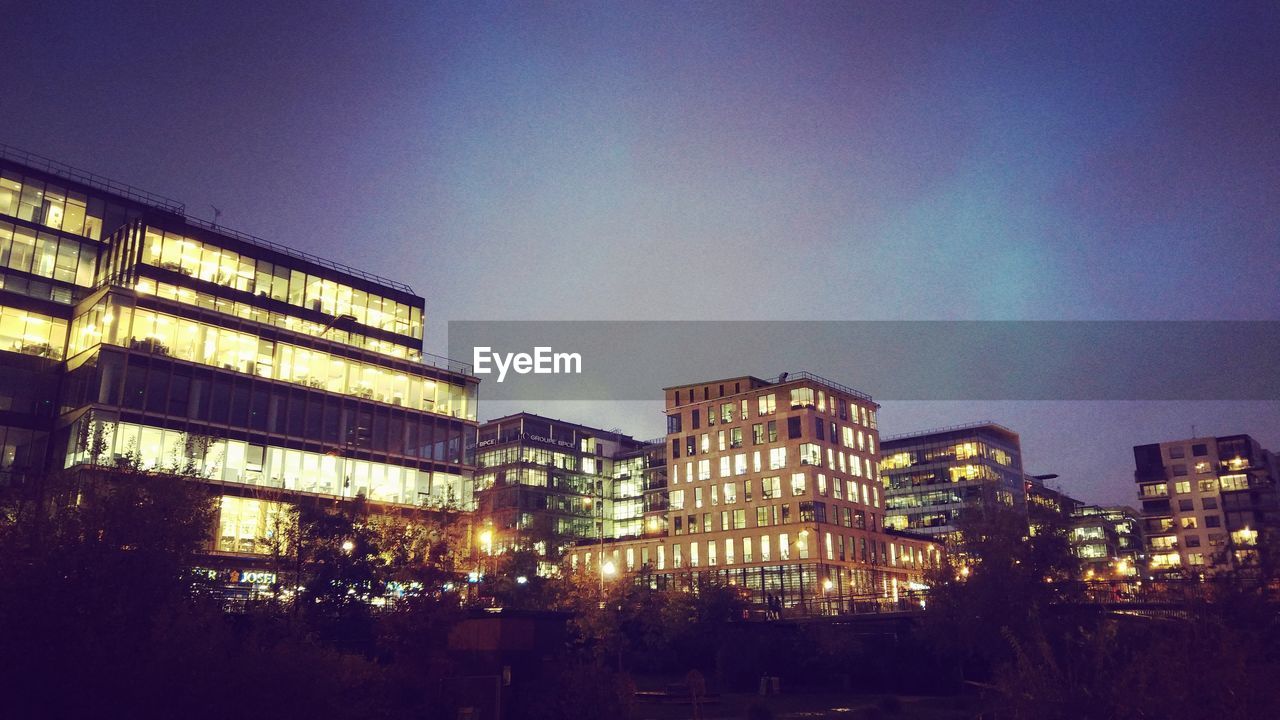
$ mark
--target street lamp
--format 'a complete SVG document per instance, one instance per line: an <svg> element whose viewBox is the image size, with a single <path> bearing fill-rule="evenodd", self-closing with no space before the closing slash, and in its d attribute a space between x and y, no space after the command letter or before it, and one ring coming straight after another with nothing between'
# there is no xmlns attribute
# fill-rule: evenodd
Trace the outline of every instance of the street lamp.
<svg viewBox="0 0 1280 720"><path fill-rule="evenodd" d="M603 552L602 550L600 568L599 605L602 610L605 606L605 584L606 578L612 578L618 570L612 560L605 561L603 558Z"/></svg>

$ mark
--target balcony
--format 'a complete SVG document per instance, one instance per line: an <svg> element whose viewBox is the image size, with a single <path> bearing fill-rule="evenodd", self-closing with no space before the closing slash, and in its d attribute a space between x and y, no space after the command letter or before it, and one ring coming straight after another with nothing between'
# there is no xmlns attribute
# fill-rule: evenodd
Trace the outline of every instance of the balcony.
<svg viewBox="0 0 1280 720"><path fill-rule="evenodd" d="M1172 512L1170 501L1167 499L1162 500L1144 500L1142 504L1142 510L1144 514L1167 514Z"/></svg>

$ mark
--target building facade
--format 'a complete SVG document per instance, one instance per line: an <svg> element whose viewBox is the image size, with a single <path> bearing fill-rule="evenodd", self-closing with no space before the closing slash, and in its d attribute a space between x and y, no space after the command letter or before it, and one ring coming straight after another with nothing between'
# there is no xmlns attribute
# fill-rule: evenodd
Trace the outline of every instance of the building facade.
<svg viewBox="0 0 1280 720"><path fill-rule="evenodd" d="M539 556L541 574L554 573L567 548L583 540L603 540L640 534L639 525L643 515L644 476L634 459L644 460L643 443L622 434L527 413L519 413L487 422L480 427L477 446L477 472L475 478L481 551L494 556L514 549L531 550Z"/></svg>
<svg viewBox="0 0 1280 720"><path fill-rule="evenodd" d="M1143 537L1141 519L1134 509L1122 506L1081 505L1071 513L1071 528L1069 537L1072 551L1079 562L1082 577L1087 580L1126 580L1138 577L1146 565L1145 541Z"/></svg>
<svg viewBox="0 0 1280 720"><path fill-rule="evenodd" d="M6 147L0 151L0 391L1 470L6 473L109 468L124 461L145 470L180 471L218 495L219 520L210 534L210 558L236 567L265 553L274 519L286 505L313 499L364 497L375 510L471 506L477 381L467 366L422 353L424 300L408 286L192 218L181 204Z"/></svg>
<svg viewBox="0 0 1280 720"><path fill-rule="evenodd" d="M642 442L639 447L619 452L615 459L611 492L613 533L613 539L664 537L668 531L668 479L666 463L666 437Z"/></svg>
<svg viewBox="0 0 1280 720"><path fill-rule="evenodd" d="M1280 526L1280 497L1277 490L1277 457L1248 435L1194 438L1133 447L1136 468L1134 477L1142 507L1142 519L1149 559L1148 572L1151 578L1187 578L1255 567L1260 559L1259 552L1276 548Z"/></svg>
<svg viewBox="0 0 1280 720"><path fill-rule="evenodd" d="M834 612L883 598L899 599L924 587L924 573L939 560L938 545L923 538L890 530L884 523L884 502L878 469L877 404L864 394L805 372L769 380L746 376L666 388L666 533L634 541L610 543L602 548L581 545L570 558L574 570L606 574L645 573L656 583L695 583L703 577L737 585L752 602L763 603L772 595L787 607L807 612Z"/></svg>
<svg viewBox="0 0 1280 720"><path fill-rule="evenodd" d="M884 479L886 496L886 524L891 528L942 538L954 537L960 512L988 502L997 502L1026 512L1027 478L1024 474L1019 437L1014 431L994 423L984 422L886 438L881 448L880 473Z"/></svg>
<svg viewBox="0 0 1280 720"><path fill-rule="evenodd" d="M1070 524L1073 513L1084 503L1058 488L1050 487L1046 481L1058 477L1055 475L1027 475L1024 480L1025 503L1027 510L1030 536L1034 537L1043 532L1051 531L1066 532Z"/></svg>

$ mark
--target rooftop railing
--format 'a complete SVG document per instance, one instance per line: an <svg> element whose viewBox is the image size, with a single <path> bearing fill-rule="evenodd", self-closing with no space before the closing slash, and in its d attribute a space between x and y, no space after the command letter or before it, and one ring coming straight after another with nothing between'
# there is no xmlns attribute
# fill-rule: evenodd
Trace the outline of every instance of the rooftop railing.
<svg viewBox="0 0 1280 720"><path fill-rule="evenodd" d="M186 223L323 267L416 295L412 287L404 283L364 271L246 233L235 230L186 214L184 203L122 183L88 171L77 168L43 156L0 143L0 157L52 175L116 195L150 207L181 216Z"/></svg>
<svg viewBox="0 0 1280 720"><path fill-rule="evenodd" d="M787 383L802 380L807 380L815 382L865 401L874 402L870 395L863 392L830 380L807 371L801 371L792 373L785 373L767 381L773 384Z"/></svg>
<svg viewBox="0 0 1280 720"><path fill-rule="evenodd" d="M422 352L420 362L429 366L471 376L474 376L474 369L472 364L452 359L445 356Z"/></svg>
<svg viewBox="0 0 1280 720"><path fill-rule="evenodd" d="M0 143L0 158L10 160L47 173L120 196L168 212L185 215L185 205L175 200L134 187L88 171L82 170L44 156Z"/></svg>
<svg viewBox="0 0 1280 720"><path fill-rule="evenodd" d="M188 224L196 226L301 260L373 282L377 284L385 285L410 294L416 294L409 285L318 256L249 234L184 214L184 219Z"/></svg>
<svg viewBox="0 0 1280 720"><path fill-rule="evenodd" d="M1014 431L997 423L990 421L976 421L968 423L946 426L885 436L881 436L881 443L942 433L976 429L984 427L993 427L1005 432L1016 435Z"/></svg>

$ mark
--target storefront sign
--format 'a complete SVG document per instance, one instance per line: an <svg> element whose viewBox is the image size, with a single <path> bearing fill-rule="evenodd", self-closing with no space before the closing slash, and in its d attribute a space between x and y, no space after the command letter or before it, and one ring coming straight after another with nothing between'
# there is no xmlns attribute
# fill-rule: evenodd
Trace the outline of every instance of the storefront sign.
<svg viewBox="0 0 1280 720"><path fill-rule="evenodd" d="M269 585L276 583L277 579L276 574L268 571L244 570L231 570L228 577L229 582L238 584Z"/></svg>

